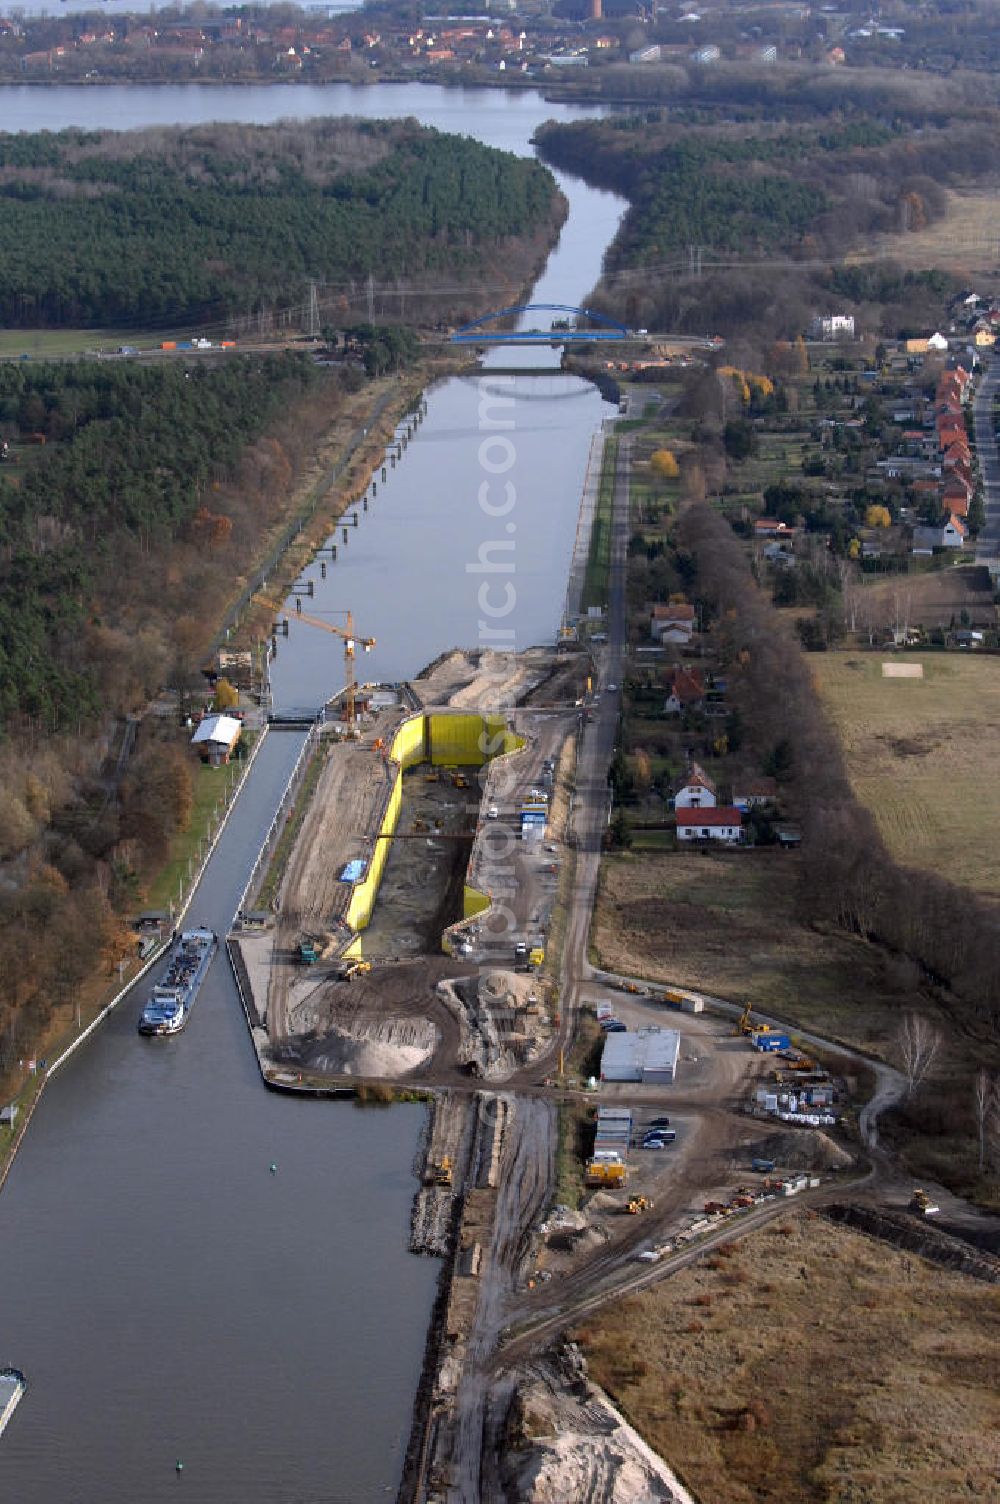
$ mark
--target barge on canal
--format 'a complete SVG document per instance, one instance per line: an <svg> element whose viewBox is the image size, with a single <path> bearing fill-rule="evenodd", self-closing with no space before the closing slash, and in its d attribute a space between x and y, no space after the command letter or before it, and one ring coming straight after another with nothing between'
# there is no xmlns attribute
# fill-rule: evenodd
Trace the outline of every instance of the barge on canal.
<svg viewBox="0 0 1000 1504"><path fill-rule="evenodd" d="M184 1028L202 983L217 949L218 941L216 934L207 927L183 931L175 937L166 974L155 986L138 1022L138 1031L145 1035L170 1035L178 1033Z"/></svg>

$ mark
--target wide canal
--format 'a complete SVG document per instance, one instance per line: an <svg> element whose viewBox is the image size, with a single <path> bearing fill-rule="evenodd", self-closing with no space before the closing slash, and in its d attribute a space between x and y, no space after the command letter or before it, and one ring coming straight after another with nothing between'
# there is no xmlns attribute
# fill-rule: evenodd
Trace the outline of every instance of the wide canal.
<svg viewBox="0 0 1000 1504"><path fill-rule="evenodd" d="M32 1387L0 1444L0 1497L36 1504L62 1500L125 1504L188 1494L200 1500L362 1503L391 1496L398 1481L437 1267L406 1252L413 1158L424 1109L405 1105L388 1111L275 1097L261 1087L227 964L220 956L206 981L188 1029L176 1041L140 1041L134 1030L140 999L129 1000L49 1085L0 1200L5 1295L0 1320L0 1360L24 1368ZM427 394L427 417L324 582L314 566L319 611L353 610L358 630L378 639L363 676L401 679L451 645L518 646L550 639L558 626L591 436L609 409L586 384L554 373L526 378L448 380ZM585 113L548 105L536 94L336 85L327 87L0 88L5 130L273 119L335 113L417 119L526 154L538 123ZM189 916L225 932L298 750L298 734L269 735L197 893ZM535 294L538 300L573 304L593 285L621 202L561 177L571 215ZM336 639L300 627L283 648L272 675L277 709L317 704L343 681Z"/></svg>

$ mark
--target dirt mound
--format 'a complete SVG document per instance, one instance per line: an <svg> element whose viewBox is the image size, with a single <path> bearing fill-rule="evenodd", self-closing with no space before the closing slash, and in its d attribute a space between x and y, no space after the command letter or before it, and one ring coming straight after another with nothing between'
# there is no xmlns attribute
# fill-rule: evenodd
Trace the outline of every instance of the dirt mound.
<svg viewBox="0 0 1000 1504"><path fill-rule="evenodd" d="M774 1160L777 1168L800 1170L836 1170L850 1168L855 1162L854 1157L830 1138L827 1134L819 1130L793 1129L781 1132L775 1132L751 1146L752 1157Z"/></svg>
<svg viewBox="0 0 1000 1504"><path fill-rule="evenodd" d="M437 1028L427 1019L388 1019L378 1020L353 1032L337 1029L330 1031L309 1050L306 1062L312 1069L339 1075L373 1077L395 1077L407 1074L428 1061L436 1049L439 1037Z"/></svg>

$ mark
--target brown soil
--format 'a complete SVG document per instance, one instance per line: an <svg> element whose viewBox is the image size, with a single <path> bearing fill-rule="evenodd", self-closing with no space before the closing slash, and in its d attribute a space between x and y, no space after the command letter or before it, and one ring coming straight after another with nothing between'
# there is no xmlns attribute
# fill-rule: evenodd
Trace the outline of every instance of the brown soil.
<svg viewBox="0 0 1000 1504"><path fill-rule="evenodd" d="M595 1319L579 1335L593 1375L700 1498L720 1504L927 1504L936 1499L996 1500L1000 1452L1000 1290L805 1213L787 1218Z"/></svg>
<svg viewBox="0 0 1000 1504"><path fill-rule="evenodd" d="M891 1036L900 1010L910 999L887 973L888 962L877 948L837 932L826 933L801 924L797 917L799 858L792 852L762 851L738 854L638 853L607 858L602 864L601 885L592 933L600 964L606 968L736 1000L742 999L850 1042L881 1048Z"/></svg>

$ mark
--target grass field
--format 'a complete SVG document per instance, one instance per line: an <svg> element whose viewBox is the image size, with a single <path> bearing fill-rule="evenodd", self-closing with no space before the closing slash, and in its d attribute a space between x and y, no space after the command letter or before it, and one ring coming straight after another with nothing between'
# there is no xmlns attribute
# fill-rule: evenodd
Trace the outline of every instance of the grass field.
<svg viewBox="0 0 1000 1504"><path fill-rule="evenodd" d="M996 1502L1000 1464L1000 1290L807 1214L792 1215L596 1317L578 1332L592 1375L704 1504L931 1504L934 1500Z"/></svg>
<svg viewBox="0 0 1000 1504"><path fill-rule="evenodd" d="M923 270L930 266L952 269L961 272L981 272L994 274L996 270L997 225L1000 221L1000 195L995 190L979 192L950 192L947 214L934 224L915 232L888 234L877 237L873 249L877 256L888 257L904 266ZM845 261L868 259L870 253L864 252L856 257L848 256Z"/></svg>
<svg viewBox="0 0 1000 1504"><path fill-rule="evenodd" d="M24 354L34 358L54 357L100 351L107 353L116 351L120 345L148 346L170 335L138 334L134 331L49 329L42 330L0 329L0 357L17 358Z"/></svg>
<svg viewBox="0 0 1000 1504"><path fill-rule="evenodd" d="M905 663L922 663L923 679L884 679L881 654L815 654L810 660L816 686L837 729L857 796L872 812L891 853L900 863L935 872L992 898L1000 898L1000 870L995 859L1000 836L1000 803L995 796L1000 776L1000 659L955 653L905 654Z"/></svg>
<svg viewBox="0 0 1000 1504"><path fill-rule="evenodd" d="M903 581L897 576L865 580L864 595L875 626L890 627L897 618L901 605L905 605L905 616L910 625L931 629L937 626L947 628L964 624L975 627L995 627L997 618L989 574L985 566L965 565L932 570L921 574L908 574Z"/></svg>
<svg viewBox="0 0 1000 1504"><path fill-rule="evenodd" d="M897 994L879 949L844 933L819 931L801 924L797 916L799 865L797 854L774 850L740 854L634 851L604 858L592 939L598 963L607 968L743 1001L880 1052L885 1050L904 1000Z"/></svg>

